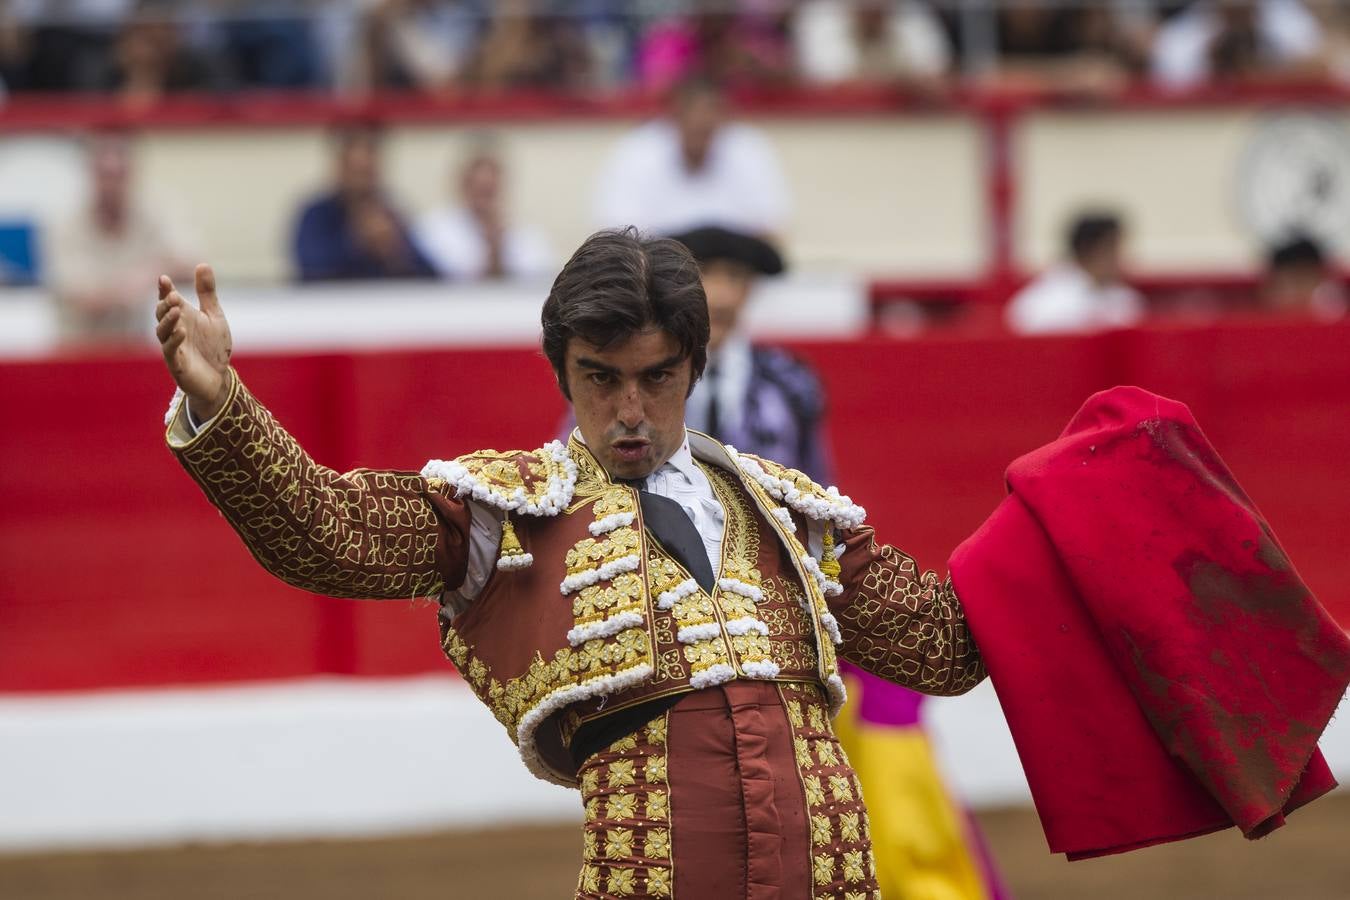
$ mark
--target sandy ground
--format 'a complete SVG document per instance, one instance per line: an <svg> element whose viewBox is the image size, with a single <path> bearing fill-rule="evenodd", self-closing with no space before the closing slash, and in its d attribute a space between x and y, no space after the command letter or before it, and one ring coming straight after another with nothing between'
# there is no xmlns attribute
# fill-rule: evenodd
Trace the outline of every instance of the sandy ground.
<svg viewBox="0 0 1350 900"><path fill-rule="evenodd" d="M308 900L507 898L559 900L570 896L580 857L579 836L575 829L554 827L437 834L375 840L183 847L157 850L0 856L0 899L21 900L92 898L111 900ZM1034 813L1023 809L991 811L979 816L1010 889L1021 898L1116 898L1342 900L1350 896L1350 790L1326 797L1291 817L1289 825L1260 842L1246 842L1234 831L1109 858L1070 864L1049 854Z"/></svg>

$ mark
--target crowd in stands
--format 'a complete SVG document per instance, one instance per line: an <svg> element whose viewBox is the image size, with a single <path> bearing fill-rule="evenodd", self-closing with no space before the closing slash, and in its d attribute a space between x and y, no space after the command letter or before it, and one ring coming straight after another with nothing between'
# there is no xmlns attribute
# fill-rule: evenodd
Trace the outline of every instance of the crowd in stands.
<svg viewBox="0 0 1350 900"><path fill-rule="evenodd" d="M1006 2L987 7L984 21L966 21L971 6L935 3L744 0L738 3L623 4L607 2L352 0L328 3L254 2L136 3L126 0L15 0L0 7L0 71L10 92L104 90L150 102L167 92L261 87L408 88L433 91L575 90L635 83L666 98L665 112L619 138L602 167L591 211L578 210L595 228L632 226L669 236L713 226L777 245L789 229L791 193L771 143L758 129L731 116L727 87L881 81L929 93L944 91L956 69L1009 84L1051 84L1073 90L1098 91L1148 73L1169 86L1191 85L1222 76L1276 79L1350 76L1350 2L1313 4L1290 0L1080 3ZM291 269L300 281L442 278L455 281L551 276L563 259L539 229L514 220L504 201L510 171L490 134L465 139L440 182L446 201L412 219L384 183L380 132L366 124L334 132L329 186L295 211L291 235ZM44 282L53 298L62 334L70 340L140 340L144 331L144 288L161 272L184 278L191 258L184 231L132 202L133 166L125 136L98 133L85 140L90 194L72 216L43 234ZM1113 210L1084 210L1067 228L1062 259L1017 293L1006 308L1006 326L1019 333L1082 332L1135 325L1148 313L1149 303L1127 284L1123 257L1127 226ZM1293 234L1270 250L1257 308L1339 317L1348 307L1334 261L1307 235ZM972 70L977 45L997 51Z"/></svg>
<svg viewBox="0 0 1350 900"><path fill-rule="evenodd" d="M1166 88L1187 88L1218 80L1350 80L1350 0L999 0L981 5L938 0L500 0L61 0L9 0L0 4L0 79L6 92L112 92L135 104L178 92L222 92L255 89L303 89L355 93L388 89L460 94L529 90L576 94L632 89L662 90L694 74L740 89L879 82L937 95L960 83L1017 85L1087 93L1109 92L1129 83L1148 80Z"/></svg>

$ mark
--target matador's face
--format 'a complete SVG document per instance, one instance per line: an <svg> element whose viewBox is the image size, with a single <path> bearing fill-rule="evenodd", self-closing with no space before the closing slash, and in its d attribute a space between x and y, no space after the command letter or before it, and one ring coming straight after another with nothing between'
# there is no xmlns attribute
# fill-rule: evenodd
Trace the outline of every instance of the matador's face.
<svg viewBox="0 0 1350 900"><path fill-rule="evenodd" d="M693 375L690 357L681 354L678 341L665 331L654 329L637 333L625 341L602 350L576 337L569 341L566 352L565 373L577 423L589 449L612 478L631 479L644 478L665 462L683 444L685 407Z"/></svg>

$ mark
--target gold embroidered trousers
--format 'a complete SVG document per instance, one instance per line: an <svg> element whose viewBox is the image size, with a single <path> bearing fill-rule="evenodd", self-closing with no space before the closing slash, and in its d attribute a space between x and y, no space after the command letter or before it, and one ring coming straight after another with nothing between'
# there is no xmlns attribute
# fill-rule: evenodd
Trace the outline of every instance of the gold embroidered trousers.
<svg viewBox="0 0 1350 900"><path fill-rule="evenodd" d="M701 900L874 900L879 897L866 814L857 780L830 726L824 693L815 685L740 680L689 694L670 710L586 760L579 773L586 820L577 900L656 897Z"/></svg>

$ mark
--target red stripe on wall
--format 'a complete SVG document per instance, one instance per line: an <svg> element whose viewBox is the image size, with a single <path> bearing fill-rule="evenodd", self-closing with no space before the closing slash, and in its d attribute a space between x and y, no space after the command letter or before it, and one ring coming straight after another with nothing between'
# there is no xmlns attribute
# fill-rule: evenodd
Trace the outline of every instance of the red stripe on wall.
<svg viewBox="0 0 1350 900"><path fill-rule="evenodd" d="M294 677L325 673L400 675L442 669L431 607L404 602L363 603L312 597L277 583L260 570L162 444L161 416L172 388L157 358L0 363L0 393L5 425L0 442L0 691L67 690ZM927 567L943 568L947 554L998 503L1002 470L1013 457L1053 438L1088 393L1119 383L1134 383L1189 403L1208 435L1268 518L1310 585L1341 620L1350 623L1350 557L1342 549L1350 521L1350 327L1266 324L1195 330L1149 330L1082 339L829 343L798 346L821 370L831 396L831 432L840 486L866 507L881 536L911 552ZM361 465L417 469L429 457L448 457L480 447L533 447L554 436L563 406L546 363L531 349L252 356L237 361L245 381L320 462L341 469Z"/></svg>

